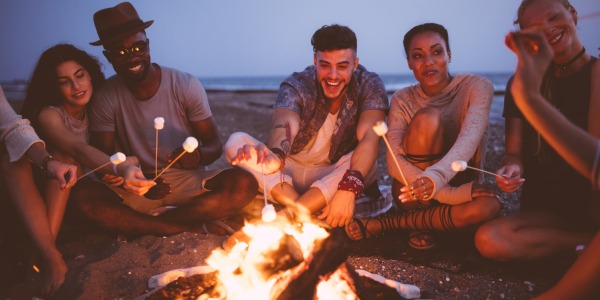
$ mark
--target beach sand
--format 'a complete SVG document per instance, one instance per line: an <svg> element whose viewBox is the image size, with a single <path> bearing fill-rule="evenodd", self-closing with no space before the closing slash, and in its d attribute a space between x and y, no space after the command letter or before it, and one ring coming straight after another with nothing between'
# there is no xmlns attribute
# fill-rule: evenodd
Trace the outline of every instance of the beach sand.
<svg viewBox="0 0 600 300"><path fill-rule="evenodd" d="M353 266L401 282L418 286L422 292L422 298L443 299L527 299L549 288L560 276L571 261L568 257L556 263L503 264L485 260L479 256L473 246L472 233L454 234L445 234L438 237L436 248L425 251L417 251L407 246L407 233L399 232L351 244L353 248L349 261ZM58 243L69 269L65 284L54 298L59 299L133 299L149 291L147 281L153 275L178 268L187 268L203 264L212 250L220 246L226 237L191 233L184 233L169 237L146 236L125 241L118 239L116 235L66 224L58 239ZM209 92L209 101L223 141L233 132L244 131L263 141L266 137L270 122L270 107L275 102L276 92ZM0 297L7 299L31 299L41 276L21 262L21 268L13 273L8 268L1 268L2 275ZM490 121L488 151L486 159L486 170L497 170L504 147L504 126L497 114ZM503 215L518 210L518 194L502 194ZM379 183L388 185L392 182L387 174L383 143L379 158ZM229 164L222 158L215 162L214 167L223 167ZM8 248L7 240L0 240L0 247ZM495 186L493 179L485 176L490 185Z"/></svg>

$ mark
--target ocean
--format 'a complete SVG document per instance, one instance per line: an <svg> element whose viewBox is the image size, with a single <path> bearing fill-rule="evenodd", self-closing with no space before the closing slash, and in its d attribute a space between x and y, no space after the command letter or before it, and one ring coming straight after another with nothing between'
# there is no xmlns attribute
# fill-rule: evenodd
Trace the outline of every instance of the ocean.
<svg viewBox="0 0 600 300"><path fill-rule="evenodd" d="M199 79L207 91L249 91L253 92L264 91L277 91L281 82L284 80L287 75L280 76L235 77L200 77ZM507 82L512 73L478 73L488 79L494 84L495 96L490 112L490 121L502 121L501 112L502 114L503 100L502 94L505 90ZM416 82L412 74L379 74L384 83L389 96L394 92L402 88L415 84ZM0 82L6 96L10 102L18 102L24 99L26 86L27 84L26 80L14 80L8 81Z"/></svg>
<svg viewBox="0 0 600 300"><path fill-rule="evenodd" d="M284 80L287 75L280 76L244 77L200 77L199 79L208 91L214 90L225 91L277 91L280 83ZM402 88L415 84L416 80L412 74L380 74L381 79L383 80L388 93L392 93ZM479 75L485 76L493 83L496 93L503 93L505 89L506 83L512 73L480 73Z"/></svg>

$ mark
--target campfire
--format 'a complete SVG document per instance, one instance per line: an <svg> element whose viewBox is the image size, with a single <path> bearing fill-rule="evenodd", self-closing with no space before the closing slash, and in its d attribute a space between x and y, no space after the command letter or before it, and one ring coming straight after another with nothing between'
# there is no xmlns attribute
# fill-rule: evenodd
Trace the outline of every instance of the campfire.
<svg viewBox="0 0 600 300"><path fill-rule="evenodd" d="M346 262L349 252L349 241L345 236L343 229L328 231L312 222L307 217L305 223L279 215L273 223L260 221L252 224L246 224L240 238L228 249L215 249L207 260L208 266L172 271L155 276L148 281L151 287L169 284L148 297L148 299L306 299L408 299L421 297L419 289L414 286L401 284L361 270L356 271Z"/></svg>

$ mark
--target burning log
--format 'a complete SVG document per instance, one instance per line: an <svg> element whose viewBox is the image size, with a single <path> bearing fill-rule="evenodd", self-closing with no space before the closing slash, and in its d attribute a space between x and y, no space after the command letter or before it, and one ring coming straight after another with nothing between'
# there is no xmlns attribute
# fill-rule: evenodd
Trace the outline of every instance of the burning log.
<svg viewBox="0 0 600 300"><path fill-rule="evenodd" d="M420 298L420 291L416 286L404 285L364 271L355 271L346 261L349 254L349 241L342 227L328 233L324 229L309 223L300 224L278 223L265 226L247 224L244 229L248 242L238 242L229 250L215 249L206 262L211 266L175 270L155 276L150 280L150 286L155 284L161 286L177 276L188 276L203 270L210 274L201 276L181 277L153 295L158 299L197 299L199 291L205 291L203 297L234 300L241 299L364 299L403 299L400 295L407 298ZM213 270L217 270L215 278ZM215 269L204 270L211 267Z"/></svg>
<svg viewBox="0 0 600 300"><path fill-rule="evenodd" d="M345 236L345 233L341 230L334 230L329 237L322 241L317 246L312 256L305 262L293 269L292 275L283 277L275 284L271 290L271 298L283 300L290 299L313 299L316 290L317 284L321 281L322 277L333 272L347 259L349 253L348 241Z"/></svg>

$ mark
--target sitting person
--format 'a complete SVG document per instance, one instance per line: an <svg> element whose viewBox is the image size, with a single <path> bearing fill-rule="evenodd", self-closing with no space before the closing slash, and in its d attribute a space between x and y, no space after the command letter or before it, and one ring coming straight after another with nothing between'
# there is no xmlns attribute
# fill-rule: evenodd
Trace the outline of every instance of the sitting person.
<svg viewBox="0 0 600 300"><path fill-rule="evenodd" d="M497 173L506 177L506 180L497 180L498 184L504 191L511 192L523 185L520 211L482 225L476 235L476 246L483 257L500 261L519 261L536 260L571 254L577 245L589 243L599 228L600 207L598 201L593 201L594 195L588 179L573 168L549 145L550 140L542 136L523 116L523 112L515 104L512 85L530 82L512 80L507 86L504 113L506 120L506 155L503 166ZM539 88L542 96L561 112L561 116L596 137L600 137L599 107L600 103L600 63L586 52L576 32L577 12L566 0L524 0L519 8L517 22L523 31L541 30L545 33L553 52L552 61L541 86L519 87L514 89L528 89ZM524 175L527 181L520 179Z"/></svg>
<svg viewBox="0 0 600 300"><path fill-rule="evenodd" d="M77 166L77 172L70 175L70 180L75 180L84 173L81 165L94 168L105 164L110 159L107 155L87 144L87 123L86 106L94 90L105 80L97 61L86 53L70 45L61 44L50 48L41 55L29 83L23 107L23 116L27 118L44 139L50 155L46 156L44 164L59 161ZM12 202L30 230L34 243L48 245L41 248L44 277L42 295L49 295L58 288L64 279L66 267L54 244L60 229L70 192L64 185L57 185L55 180L42 180L40 188L42 199L33 181L33 173L27 161L3 164L3 171L11 176L6 176L7 188ZM105 166L103 171L124 174L125 187L130 190L142 194L156 183L145 180L140 169L133 164L125 162L119 165L114 169L110 166Z"/></svg>
<svg viewBox="0 0 600 300"><path fill-rule="evenodd" d="M94 23L100 40L90 44L104 47L104 54L116 72L93 96L90 106L90 133L92 145L107 153L113 153L118 149L128 155L137 156L143 171L153 177L169 164L169 157L182 153L181 144L191 135L201 143L192 153L187 153L157 179L162 182L143 197L111 185L109 190L101 183L95 182L78 189L83 197L74 197L73 205L86 218L104 228L128 235L170 235L189 230L203 230L206 223L235 215L256 196L256 180L247 172L238 168L219 170L208 170L204 167L215 161L222 154L222 144L203 87L194 76L151 62L149 41L145 31L154 21L142 21L131 3L126 2L98 11L94 14ZM156 117L164 117L164 128L160 130L158 148L155 144L155 129L152 125ZM85 193L99 196L84 198Z"/></svg>
<svg viewBox="0 0 600 300"><path fill-rule="evenodd" d="M554 55L554 49L548 41L554 38L541 31L524 31L509 34L506 39L506 44L518 57L518 65L511 84L510 90L516 105L529 123L560 156L581 175L591 181L596 197L594 201L597 206L599 198L597 197L600 185L600 139L572 122L547 100L540 92L545 73ZM539 295L534 299L596 299L600 297L600 259L598 255L600 251L600 231L596 230L595 234L572 266L555 286ZM600 74L600 64L595 63L591 70L597 79ZM590 115L597 116L600 112L600 106L590 107ZM553 25L557 26L565 20L560 20ZM600 86L596 81L595 88ZM566 202L571 199L561 199Z"/></svg>
<svg viewBox="0 0 600 300"><path fill-rule="evenodd" d="M378 155L380 138L373 132L372 127L376 122L384 120L388 102L383 83L377 74L367 71L359 62L357 55L357 41L354 32L348 27L335 24L318 29L314 34L311 41L314 53L314 64L301 72L294 73L281 84L272 115L272 127L265 144L244 133L233 133L225 146L226 157L234 165L240 166L252 172L269 199L284 205L304 208L332 227L344 226L351 221L355 212L355 201L367 187L376 182L377 167L376 160ZM266 172L266 187L261 178Z"/></svg>
<svg viewBox="0 0 600 300"><path fill-rule="evenodd" d="M399 205L405 212L400 215L391 214L351 223L347 230L351 238L357 240L379 234L387 230L410 229L409 246L418 249L429 249L435 245L435 240L425 231L432 230L449 231L473 227L497 216L501 208L498 197L482 186L480 174L473 172L455 173L451 168L452 162L458 160L467 161L473 166L483 168L489 111L493 97L493 87L490 81L480 76L466 74L450 75L448 68L451 56L447 29L437 23L426 23L414 27L405 34L403 43L408 64L419 84L398 91L393 95L388 119L389 129L387 136L393 152L387 152L388 171L394 178L392 192ZM394 160L398 160L403 176L397 168Z"/></svg>
<svg viewBox="0 0 600 300"><path fill-rule="evenodd" d="M42 296L52 295L64 282L67 268L61 254L55 244L54 236L51 231L45 202L35 185L32 173L32 164L42 169L57 187L64 190L69 189L76 183L76 167L56 160L46 151L44 142L40 140L28 121L15 113L5 97L3 90L0 87L0 157L2 161L2 181L7 187L9 199L22 219L26 229L30 235L34 245L41 257L43 280L41 290L36 292Z"/></svg>

